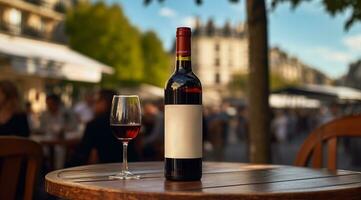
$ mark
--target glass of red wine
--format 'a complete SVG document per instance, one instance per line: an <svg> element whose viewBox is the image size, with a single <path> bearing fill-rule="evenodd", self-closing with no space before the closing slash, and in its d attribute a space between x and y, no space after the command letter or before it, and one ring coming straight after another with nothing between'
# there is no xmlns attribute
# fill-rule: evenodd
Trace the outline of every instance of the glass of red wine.
<svg viewBox="0 0 361 200"><path fill-rule="evenodd" d="M120 173L109 177L112 179L139 179L140 177L139 175L135 175L131 173L128 169L127 156L127 152L128 142L137 136L140 130L141 126L141 111L139 97L136 95L117 95L113 96L111 112L110 117L110 125L113 133L116 138L122 142L123 146L123 158L122 169Z"/></svg>

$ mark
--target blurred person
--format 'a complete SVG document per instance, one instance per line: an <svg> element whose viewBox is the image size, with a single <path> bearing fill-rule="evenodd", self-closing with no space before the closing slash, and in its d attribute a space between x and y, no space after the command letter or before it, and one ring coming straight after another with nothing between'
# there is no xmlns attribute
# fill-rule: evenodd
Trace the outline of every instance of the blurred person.
<svg viewBox="0 0 361 200"><path fill-rule="evenodd" d="M149 142L147 138L151 137L152 132L155 126L156 121L155 117L159 112L158 108L154 104L153 102L146 102L143 104L142 111L142 124L141 133L143 136L141 139L141 143L142 148L141 153L143 161L144 160L153 160L155 156L155 150L153 146L154 145L149 144Z"/></svg>
<svg viewBox="0 0 361 200"><path fill-rule="evenodd" d="M313 109L308 112L308 124L307 122L308 132L309 132L317 128L318 124L318 113L319 115L318 109Z"/></svg>
<svg viewBox="0 0 361 200"><path fill-rule="evenodd" d="M147 116L151 116L153 119L153 123L152 128L147 135L145 135L143 142L144 149L143 152L144 158L147 160L160 160L164 159L164 115L160 107L163 105L157 105L153 103L146 103L144 106L144 115Z"/></svg>
<svg viewBox="0 0 361 200"><path fill-rule="evenodd" d="M12 82L8 81L0 81L0 136L9 135L14 135L19 136L28 137L30 133L29 125L26 113L23 112L21 108L20 96L18 91L16 87Z"/></svg>
<svg viewBox="0 0 361 200"><path fill-rule="evenodd" d="M208 131L209 126L209 122L211 111L211 107L205 106L203 108L203 117L202 121L203 125L202 127L203 135L203 148L204 154L205 156L207 152L211 152L213 147L210 141L209 134L209 129Z"/></svg>
<svg viewBox="0 0 361 200"><path fill-rule="evenodd" d="M287 139L287 128L288 120L284 112L280 110L277 110L274 118L271 123L271 126L274 132L275 137L278 143L279 142L285 142Z"/></svg>
<svg viewBox="0 0 361 200"><path fill-rule="evenodd" d="M297 117L294 110L292 109L287 109L285 113L285 114L287 121L287 135L290 140L295 137L297 137L296 126L297 128Z"/></svg>
<svg viewBox="0 0 361 200"><path fill-rule="evenodd" d="M38 117L34 112L32 108L32 106L31 102L27 101L25 104L25 110L27 117L27 118L29 125L30 130L32 130L33 131L38 129L39 127L39 122L40 124Z"/></svg>
<svg viewBox="0 0 361 200"><path fill-rule="evenodd" d="M212 146L212 149L214 153L214 156L215 160L222 160L224 156L224 147L226 139L224 136L225 134L224 115L223 117L219 108L211 108L210 113L206 121L207 121L208 129L208 138Z"/></svg>
<svg viewBox="0 0 361 200"><path fill-rule="evenodd" d="M222 128L223 146L224 146L228 140L230 128L230 123L231 117L229 113L230 104L228 103L224 103L221 105L221 109L218 115L218 116L222 122Z"/></svg>
<svg viewBox="0 0 361 200"><path fill-rule="evenodd" d="M311 118L310 120L310 113L307 113L305 109L301 109L297 110L297 121L296 128L297 132L302 134L303 135L307 135L313 130L309 129L311 128L310 124L312 120ZM318 126L319 121L319 117L318 113L315 113L314 117L316 118L316 126ZM315 123L314 121L313 123Z"/></svg>
<svg viewBox="0 0 361 200"><path fill-rule="evenodd" d="M92 108L93 106L94 101L93 94L89 92L87 93L86 93L83 100L77 103L74 107L74 112L77 116L80 122L84 124L85 124L92 120L94 116L94 113Z"/></svg>
<svg viewBox="0 0 361 200"><path fill-rule="evenodd" d="M203 122L202 127L203 143L206 143L204 142L209 141L208 136L208 119L207 121L209 114L209 108L204 106L203 109L202 124Z"/></svg>
<svg viewBox="0 0 361 200"><path fill-rule="evenodd" d="M41 114L40 121L39 132L46 135L50 137L64 137L66 132L71 132L75 130L76 128L76 121L73 114L62 106L61 100L59 96L55 94L49 94L46 98L46 102L47 110Z"/></svg>
<svg viewBox="0 0 361 200"><path fill-rule="evenodd" d="M76 166L85 164L88 162L90 154L92 150L96 150L98 158L98 162L101 163L120 162L122 159L122 145L120 141L113 135L110 126L110 116L112 100L113 96L116 95L116 91L103 89L98 92L95 97L94 108L94 118L87 124L82 138L80 143L76 149L70 160L67 164L67 166ZM138 161L138 154L137 154L134 146L134 142L129 143L128 150L128 161Z"/></svg>
<svg viewBox="0 0 361 200"><path fill-rule="evenodd" d="M142 118L142 135L143 133L144 137L148 137L151 133L154 127L155 123L155 117L159 111L155 104L151 102L145 102L143 105L142 109L143 113Z"/></svg>
<svg viewBox="0 0 361 200"><path fill-rule="evenodd" d="M39 127L36 131L41 134L45 137L49 139L61 139L66 138L66 135L73 134L77 127L76 120L72 112L63 107L61 100L59 96L55 94L48 94L46 98L46 111L41 113ZM49 160L49 162L55 162L51 164L48 162L50 170L52 165L56 169L63 168L65 161L66 151L65 147L60 145L56 145L54 149L54 155L55 161ZM45 156L51 157L51 149L45 148L44 151Z"/></svg>
<svg viewBox="0 0 361 200"><path fill-rule="evenodd" d="M237 111L237 135L240 140L248 141L248 121L246 111L246 107L244 106L240 107L239 107Z"/></svg>
<svg viewBox="0 0 361 200"><path fill-rule="evenodd" d="M25 106L25 111L21 105L21 101L19 92L16 86L10 81L2 80L0 83L0 136L10 136L8 135L27 137L30 135L30 126L27 115L28 109L28 102ZM16 191L16 200L23 196L24 190L26 172L26 168L23 164L18 170L20 170L18 180ZM39 193L45 194L42 191L43 185L40 185L38 181L35 187L35 200L39 195ZM42 180L39 175L36 179ZM0 162L0 168L2 167L1 164L1 159Z"/></svg>
<svg viewBox="0 0 361 200"><path fill-rule="evenodd" d="M330 105L331 106L326 107L322 107L320 111L321 112L319 120L319 125L321 125L329 122L338 117L340 117L340 112L339 105L335 102Z"/></svg>

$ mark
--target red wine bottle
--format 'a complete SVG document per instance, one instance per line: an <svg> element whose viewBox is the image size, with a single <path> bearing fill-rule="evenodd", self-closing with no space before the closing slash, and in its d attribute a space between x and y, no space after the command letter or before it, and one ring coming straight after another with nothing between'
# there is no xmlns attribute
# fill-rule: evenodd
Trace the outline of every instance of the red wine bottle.
<svg viewBox="0 0 361 200"><path fill-rule="evenodd" d="M191 29L187 27L178 27L176 34L176 62L175 71L166 84L165 93L165 176L167 180L180 181L191 181L200 180L202 175L202 89L201 82L192 71L191 60Z"/></svg>

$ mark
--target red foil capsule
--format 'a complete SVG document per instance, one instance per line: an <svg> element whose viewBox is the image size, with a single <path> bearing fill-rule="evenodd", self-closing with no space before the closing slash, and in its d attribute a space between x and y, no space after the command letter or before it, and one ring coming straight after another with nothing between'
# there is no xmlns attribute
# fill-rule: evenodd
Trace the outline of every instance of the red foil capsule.
<svg viewBox="0 0 361 200"><path fill-rule="evenodd" d="M176 56L180 56L184 57L191 56L191 28L187 27L178 27L176 33L177 40L176 41Z"/></svg>

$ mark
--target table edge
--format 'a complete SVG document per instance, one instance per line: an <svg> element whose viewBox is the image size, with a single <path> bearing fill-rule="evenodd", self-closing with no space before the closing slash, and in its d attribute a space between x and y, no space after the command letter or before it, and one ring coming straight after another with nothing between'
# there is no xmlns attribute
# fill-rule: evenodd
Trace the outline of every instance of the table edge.
<svg viewBox="0 0 361 200"><path fill-rule="evenodd" d="M283 198L287 197L288 200L290 196L297 198L309 198L313 196L321 195L325 195L330 197L337 193L341 192L350 193L361 194L361 184L356 185L358 186L347 188L336 188L328 191L324 190L309 191L305 192L301 191L297 191L287 192L289 191L255 193L251 192L241 193L230 193L226 194L198 192L198 191L193 192L185 191L157 192L150 192L138 191L115 189L104 189L100 187L88 185L87 186L77 183L65 182L60 180L57 176L58 172L65 169L59 169L61 170L56 170L49 173L45 176L45 190L50 194L63 198L67 198L71 199L76 197L74 196L69 196L65 195L54 188L61 187L66 187L70 188L75 187L81 192L92 192L96 191L98 193L98 198L104 198L104 195L121 195L126 196L129 198L133 196L138 197L153 197L155 196L165 198L178 197L182 197L195 198L200 197L214 199L221 198L225 198L236 199L242 197L250 197L254 198L258 197L261 198L266 196L270 198ZM298 167L296 166L276 165L272 165L275 166ZM348 171L357 173L361 173L361 172L352 171L348 170L341 170L344 171ZM231 164L236 162L222 162L222 164L227 163ZM205 162L208 163L217 163L215 162ZM135 162L138 163L146 163L144 162ZM238 163L241 164L249 164L247 163ZM79 199L79 195L75 198ZM103 165L101 164L94 164L97 165ZM148 163L154 163L153 161Z"/></svg>

